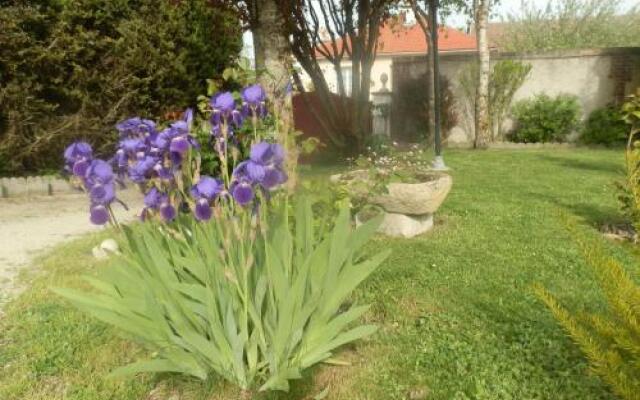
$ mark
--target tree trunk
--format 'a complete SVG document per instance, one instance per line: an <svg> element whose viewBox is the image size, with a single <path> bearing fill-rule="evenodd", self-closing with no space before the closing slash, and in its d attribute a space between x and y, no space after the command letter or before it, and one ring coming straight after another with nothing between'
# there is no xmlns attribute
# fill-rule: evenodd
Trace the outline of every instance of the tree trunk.
<svg viewBox="0 0 640 400"><path fill-rule="evenodd" d="M284 146L287 156L287 172L289 176L288 187L293 188L296 182L297 153L293 137L294 127L293 114L291 98L292 85L291 81L292 69L290 43L284 32L282 20L276 0L255 0L257 5L256 25L253 30L256 61L256 68L259 83L263 86L270 101L275 115L276 131L278 135L278 141Z"/></svg>
<svg viewBox="0 0 640 400"><path fill-rule="evenodd" d="M259 79L265 88L270 98L274 99L283 95L286 88L290 83L291 57L288 40L283 31L282 24L276 1L277 0L257 0L258 5L257 10L257 24L253 29L255 53L256 57L256 69L259 75Z"/></svg>
<svg viewBox="0 0 640 400"><path fill-rule="evenodd" d="M433 42L430 35L426 35L427 44L428 44L426 75L427 83L426 87L427 93L427 104L428 132L428 138L429 140L433 139L435 132L435 103L434 80L434 75L433 64L435 55L433 51Z"/></svg>
<svg viewBox="0 0 640 400"><path fill-rule="evenodd" d="M254 57L255 69L257 73L265 69L265 55L263 46L263 42L265 35L262 28L257 24L252 29L252 39L253 43Z"/></svg>
<svg viewBox="0 0 640 400"><path fill-rule="evenodd" d="M479 68L478 69L478 83L476 95L475 110L475 138L474 147L479 148L483 148L487 146L487 142L490 134L489 119L489 89L490 67L490 54L487 36L487 29L490 0L476 0L475 20L478 51Z"/></svg>

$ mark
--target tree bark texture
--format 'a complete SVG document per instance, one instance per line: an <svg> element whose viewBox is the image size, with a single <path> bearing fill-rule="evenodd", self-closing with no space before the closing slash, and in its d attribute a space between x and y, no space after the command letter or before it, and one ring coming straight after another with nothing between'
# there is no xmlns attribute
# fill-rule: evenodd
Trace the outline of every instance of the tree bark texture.
<svg viewBox="0 0 640 400"><path fill-rule="evenodd" d="M474 147L478 148L482 148L486 147L490 136L489 111L489 90L490 68L490 53L487 35L487 29L489 10L491 0L476 0L475 17L476 34L478 51L478 75L478 83L476 95L475 110L475 136Z"/></svg>

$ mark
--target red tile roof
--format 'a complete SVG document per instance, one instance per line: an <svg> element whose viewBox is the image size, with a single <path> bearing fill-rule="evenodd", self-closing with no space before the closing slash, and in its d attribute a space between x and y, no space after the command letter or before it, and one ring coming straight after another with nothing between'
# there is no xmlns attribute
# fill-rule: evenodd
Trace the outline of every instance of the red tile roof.
<svg viewBox="0 0 640 400"><path fill-rule="evenodd" d="M411 26L407 26L395 24L386 24L381 28L378 46L378 55L393 55L423 53L427 52L427 45L425 37L421 28L417 23ZM459 30L449 27L439 27L438 45L440 52L455 51L471 51L476 49L476 40L475 36L467 34ZM328 48L332 48L330 42L326 42ZM318 57L323 56L318 52Z"/></svg>

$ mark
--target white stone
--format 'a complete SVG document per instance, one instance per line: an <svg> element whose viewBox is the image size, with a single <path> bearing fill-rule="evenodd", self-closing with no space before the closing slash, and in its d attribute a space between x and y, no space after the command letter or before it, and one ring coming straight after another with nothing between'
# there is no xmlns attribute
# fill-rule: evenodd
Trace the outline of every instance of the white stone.
<svg viewBox="0 0 640 400"><path fill-rule="evenodd" d="M433 219L433 214L417 215L418 216L393 213L385 213L383 220L377 231L388 236L410 238L422 234L432 229L434 224Z"/></svg>
<svg viewBox="0 0 640 400"><path fill-rule="evenodd" d="M96 246L92 248L92 254L94 257L95 258L99 260L104 259L106 259L108 256L107 252L105 250L98 246Z"/></svg>
<svg viewBox="0 0 640 400"><path fill-rule="evenodd" d="M434 179L419 183L390 183L388 186L388 193L371 198L372 203L380 206L387 212L392 213L416 215L433 214L441 205L450 191L452 184L452 177L446 174L438 174Z"/></svg>
<svg viewBox="0 0 640 400"><path fill-rule="evenodd" d="M118 253L119 251L119 245L114 239L110 238L105 240L100 244L100 249L101 249L108 253Z"/></svg>

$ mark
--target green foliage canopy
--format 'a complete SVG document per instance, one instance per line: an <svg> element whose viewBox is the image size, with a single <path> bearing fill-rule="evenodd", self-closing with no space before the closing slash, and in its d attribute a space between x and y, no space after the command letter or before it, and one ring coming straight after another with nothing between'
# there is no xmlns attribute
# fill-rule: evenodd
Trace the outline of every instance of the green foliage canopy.
<svg viewBox="0 0 640 400"><path fill-rule="evenodd" d="M217 75L236 58L241 46L241 27L237 16L227 9L211 7L206 0L161 1L147 0L82 0L72 1L47 0L43 1L9 1L0 8L0 141L0 174L22 174L56 168L59 163L59 155L65 144L80 138L88 141L100 152L111 147L115 138L111 128L115 122L134 114L156 117L194 103L198 94L206 92L206 79Z"/></svg>
<svg viewBox="0 0 640 400"><path fill-rule="evenodd" d="M558 49L569 49L636 46L640 46L640 10L636 7L623 13L623 0L548 0L546 6L540 7L532 0L524 0L519 13L510 15L506 19L506 30L498 40L498 44L501 49L508 51L540 51Z"/></svg>

